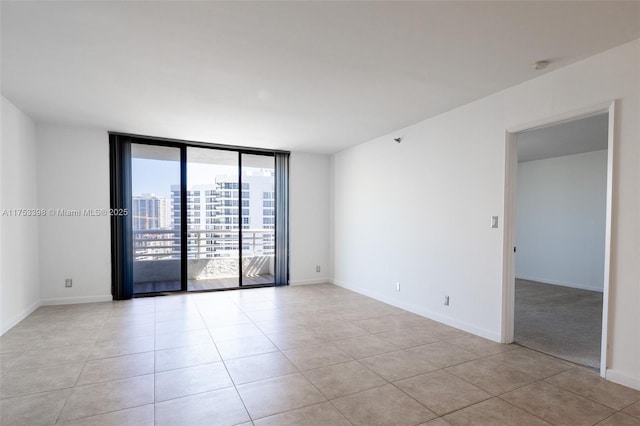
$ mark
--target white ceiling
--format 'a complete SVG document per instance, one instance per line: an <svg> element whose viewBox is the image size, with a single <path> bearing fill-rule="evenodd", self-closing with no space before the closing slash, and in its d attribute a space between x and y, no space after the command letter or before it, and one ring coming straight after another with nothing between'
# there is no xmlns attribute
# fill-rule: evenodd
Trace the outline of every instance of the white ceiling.
<svg viewBox="0 0 640 426"><path fill-rule="evenodd" d="M532 161L608 149L608 114L604 113L554 125L519 133L517 139L518 162Z"/></svg>
<svg viewBox="0 0 640 426"><path fill-rule="evenodd" d="M640 2L591 1L429 2L155 2L151 1L1 2L2 94L38 121L97 127L116 131L247 146L329 153L372 139L539 75L530 65L538 59L552 60L551 70L640 37Z"/></svg>

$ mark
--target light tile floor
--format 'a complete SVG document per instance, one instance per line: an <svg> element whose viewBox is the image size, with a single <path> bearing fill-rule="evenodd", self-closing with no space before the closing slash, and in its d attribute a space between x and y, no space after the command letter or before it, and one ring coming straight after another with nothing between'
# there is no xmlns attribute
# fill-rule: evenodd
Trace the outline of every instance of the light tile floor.
<svg viewBox="0 0 640 426"><path fill-rule="evenodd" d="M426 425L533 425L556 424L579 425L640 425L640 392L600 379L595 372L515 345L500 345L332 285L319 285L166 296L117 302L42 307L0 338L0 422L3 426L60 424L75 425Z"/></svg>

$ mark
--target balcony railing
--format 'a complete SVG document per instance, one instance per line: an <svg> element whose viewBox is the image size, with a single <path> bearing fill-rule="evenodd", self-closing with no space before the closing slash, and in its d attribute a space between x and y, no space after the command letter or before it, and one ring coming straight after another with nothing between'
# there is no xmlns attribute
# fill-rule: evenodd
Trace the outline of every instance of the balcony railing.
<svg viewBox="0 0 640 426"><path fill-rule="evenodd" d="M189 230L187 236L186 271L189 287L200 288L205 284L213 288L220 287L221 283L232 282L236 283L222 286L237 286L239 274L243 276L243 282L273 282L274 266L274 230L264 229L243 229L242 234L242 258L239 257L239 230ZM133 243L134 252L133 273L134 285L142 285L142 283L163 284L169 282L180 283L182 272L180 246L180 231L172 230L136 230L133 234L134 238Z"/></svg>
<svg viewBox="0 0 640 426"><path fill-rule="evenodd" d="M239 252L239 230L189 230L187 236L187 259L196 259L236 257ZM133 231L134 261L146 261L180 259L181 244L180 239L180 231L174 230L137 230ZM275 240L274 229L242 229L242 257L273 256L274 252Z"/></svg>

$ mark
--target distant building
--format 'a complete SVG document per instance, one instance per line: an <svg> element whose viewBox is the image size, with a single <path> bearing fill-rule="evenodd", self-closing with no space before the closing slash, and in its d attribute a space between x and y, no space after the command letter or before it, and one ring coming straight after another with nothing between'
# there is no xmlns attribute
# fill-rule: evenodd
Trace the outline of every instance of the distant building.
<svg viewBox="0 0 640 426"><path fill-rule="evenodd" d="M132 197L132 225L134 230L143 230L170 229L170 219L167 198L157 196L153 194L142 194Z"/></svg>
<svg viewBox="0 0 640 426"><path fill-rule="evenodd" d="M188 244L189 257L235 257L239 255L238 235L241 227L243 238L243 257L269 255L273 254L274 247L275 211L274 185L273 170L266 169L243 176L241 190L236 176L219 175L215 177L215 182L211 184L193 185L187 190L187 231L212 231L189 233ZM171 228L180 231L181 217L180 189L178 185L171 185Z"/></svg>
<svg viewBox="0 0 640 426"><path fill-rule="evenodd" d="M153 194L140 194L132 197L132 224L134 232L134 257L136 261L145 260L154 260L166 258L172 258L174 251L172 247L168 247L167 240L171 240L173 236L171 229L170 218L169 204L167 199ZM158 232L158 230L167 230L168 232Z"/></svg>

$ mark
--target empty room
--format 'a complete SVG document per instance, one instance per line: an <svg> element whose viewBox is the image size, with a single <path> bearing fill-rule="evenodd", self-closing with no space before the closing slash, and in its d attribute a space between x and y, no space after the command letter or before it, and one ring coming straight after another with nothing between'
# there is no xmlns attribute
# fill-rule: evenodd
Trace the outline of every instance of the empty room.
<svg viewBox="0 0 640 426"><path fill-rule="evenodd" d="M516 270L515 341L527 347L594 368L600 367L603 334L602 329L606 235L607 202L608 114L598 114L518 134L518 159L516 215Z"/></svg>
<svg viewBox="0 0 640 426"><path fill-rule="evenodd" d="M417 1L305 1L1 1L0 287L0 425L521 425L640 425L640 1Z"/></svg>

